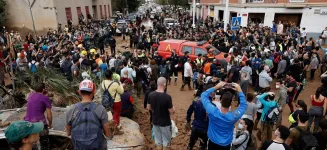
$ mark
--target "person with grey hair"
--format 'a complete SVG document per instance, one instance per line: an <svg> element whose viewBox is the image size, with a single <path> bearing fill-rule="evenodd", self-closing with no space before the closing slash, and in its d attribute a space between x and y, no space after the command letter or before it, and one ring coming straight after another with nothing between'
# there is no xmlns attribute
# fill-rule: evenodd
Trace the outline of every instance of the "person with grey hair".
<svg viewBox="0 0 327 150"><path fill-rule="evenodd" d="M152 111L152 121L154 137L155 142L157 150L158 149L169 149L170 144L172 136L171 123L171 118L170 116L174 114L175 110L172 104L172 97L166 93L164 92L166 85L166 79L163 77L159 77L157 81L157 90L152 92L148 95L147 104L147 109Z"/></svg>

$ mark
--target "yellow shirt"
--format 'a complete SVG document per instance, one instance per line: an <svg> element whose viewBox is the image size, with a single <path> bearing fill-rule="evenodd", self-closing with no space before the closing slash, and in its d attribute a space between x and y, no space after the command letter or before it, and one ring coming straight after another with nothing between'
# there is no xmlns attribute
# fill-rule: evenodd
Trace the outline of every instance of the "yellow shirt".
<svg viewBox="0 0 327 150"><path fill-rule="evenodd" d="M116 97L114 98L115 100L115 102L120 102L121 100L121 99L120 95L123 94L124 90L122 86L123 85L120 85L116 82L112 84L109 88L108 90L111 96L112 96L113 98L116 93ZM101 84L102 89L104 90L106 88L108 88L108 86L114 81L108 80L104 80ZM103 87L105 86L105 88Z"/></svg>

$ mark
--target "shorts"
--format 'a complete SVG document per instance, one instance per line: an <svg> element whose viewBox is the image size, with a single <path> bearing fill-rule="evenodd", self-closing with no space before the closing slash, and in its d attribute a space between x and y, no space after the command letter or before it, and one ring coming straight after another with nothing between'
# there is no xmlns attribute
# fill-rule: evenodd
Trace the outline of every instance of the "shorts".
<svg viewBox="0 0 327 150"><path fill-rule="evenodd" d="M170 145L170 144L172 137L172 130L171 125L163 127L159 126L153 125L153 131L155 144L158 146L169 147Z"/></svg>
<svg viewBox="0 0 327 150"><path fill-rule="evenodd" d="M173 74L176 79L178 76L178 69L176 68L172 68L170 71L170 78L171 76L172 78Z"/></svg>

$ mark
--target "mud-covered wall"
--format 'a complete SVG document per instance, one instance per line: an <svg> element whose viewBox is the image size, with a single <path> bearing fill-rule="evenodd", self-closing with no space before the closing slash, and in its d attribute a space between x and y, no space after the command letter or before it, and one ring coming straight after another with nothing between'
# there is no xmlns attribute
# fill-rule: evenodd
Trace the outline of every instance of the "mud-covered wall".
<svg viewBox="0 0 327 150"><path fill-rule="evenodd" d="M54 6L53 0L11 0L6 0L7 4L7 11L9 15L7 24L8 28L17 30L23 32L29 32L33 31L33 24L28 5L29 1L31 2L35 1L32 10L35 23L35 27L38 32L39 33L43 33L49 29L49 28L53 29L57 29L57 19L56 10Z"/></svg>

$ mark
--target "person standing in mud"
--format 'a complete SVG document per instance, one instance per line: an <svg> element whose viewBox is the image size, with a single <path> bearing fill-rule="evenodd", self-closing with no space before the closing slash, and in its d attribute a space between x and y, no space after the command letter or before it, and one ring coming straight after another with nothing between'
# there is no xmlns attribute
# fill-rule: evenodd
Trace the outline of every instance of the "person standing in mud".
<svg viewBox="0 0 327 150"><path fill-rule="evenodd" d="M155 145L156 143L156 148L162 150L168 150L171 142L172 134L171 125L171 121L170 116L174 114L175 110L172 104L172 97L166 93L165 94L164 90L166 86L166 80L164 77L160 77L157 81L157 90L152 92L148 95L147 105L147 109L152 111L152 122L154 135Z"/></svg>
<svg viewBox="0 0 327 150"><path fill-rule="evenodd" d="M51 102L48 96L48 93L45 87L45 83L36 83L33 88L35 92L30 94L28 97L26 115L24 118L25 121L28 121L32 123L43 122L44 128L42 132L40 132L40 138L41 150L50 150L49 129L53 128L52 127L52 117L51 106ZM46 111L47 117L47 119L44 114Z"/></svg>

